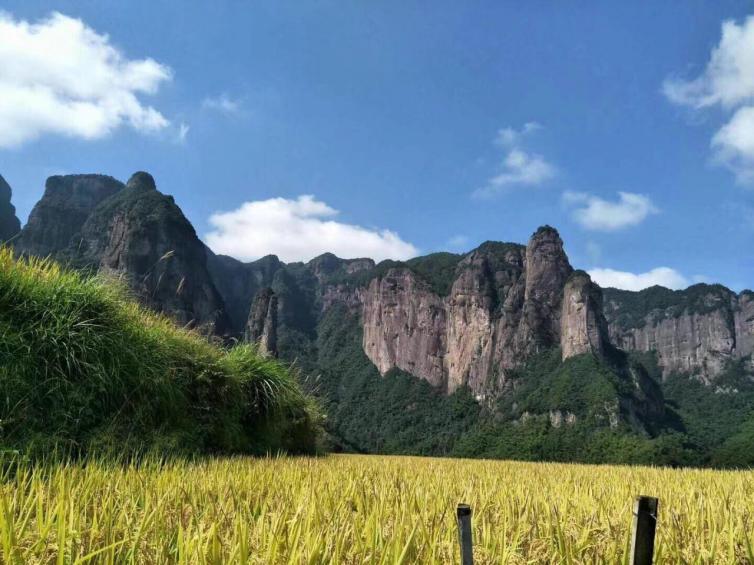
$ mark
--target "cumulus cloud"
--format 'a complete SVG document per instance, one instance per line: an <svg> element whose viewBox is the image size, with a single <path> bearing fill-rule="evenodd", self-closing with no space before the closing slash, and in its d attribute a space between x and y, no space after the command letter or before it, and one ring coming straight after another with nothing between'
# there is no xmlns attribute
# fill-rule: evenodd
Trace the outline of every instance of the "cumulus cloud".
<svg viewBox="0 0 754 565"><path fill-rule="evenodd" d="M266 200L247 202L234 211L213 214L209 220L214 229L206 236L207 244L214 252L232 256L242 260L253 260L269 254L275 254L284 262L305 261L326 252L331 252L342 258L369 257L377 261L390 258L401 260L416 256L419 250L392 231L367 228L335 221L338 211L311 195L303 195L296 199L274 198Z"/></svg>
<svg viewBox="0 0 754 565"><path fill-rule="evenodd" d="M711 144L715 152L715 158L734 172L737 181L741 184L751 184L754 179L754 106L744 106L735 112L731 119L714 135Z"/></svg>
<svg viewBox="0 0 754 565"><path fill-rule="evenodd" d="M754 99L754 16L749 16L740 25L731 20L723 21L720 42L712 51L705 70L696 79L669 78L663 84L663 91L670 100L679 104L700 108L712 106L718 104L729 108Z"/></svg>
<svg viewBox="0 0 754 565"><path fill-rule="evenodd" d="M542 156L524 149L522 145L525 138L543 128L540 124L533 122L528 122L519 131L512 128L504 128L499 130L494 143L505 150L505 155L497 173L487 181L486 185L474 191L473 196L478 197L488 197L499 193L512 186L534 186L539 185L553 178L556 174L556 168L548 162Z"/></svg>
<svg viewBox="0 0 754 565"><path fill-rule="evenodd" d="M641 273L634 273L606 268L596 268L588 271L592 279L603 288L612 287L627 290L636 291L657 285L672 289L680 289L689 286L689 280L676 270L668 267L657 267L647 272Z"/></svg>
<svg viewBox="0 0 754 565"><path fill-rule="evenodd" d="M56 134L86 139L102 138L124 124L143 132L153 132L167 128L171 124L158 110L142 103L138 96L156 93L160 86L171 78L171 69L149 58L130 60L111 44L107 35L99 34L80 20L56 13L36 23L15 19L9 14L0 12L0 132L0 148L15 147L46 134Z"/></svg>
<svg viewBox="0 0 754 565"><path fill-rule="evenodd" d="M202 107L206 109L212 110L227 114L239 114L242 110L242 104L240 100L230 98L227 94L223 93L215 97L207 97L202 102Z"/></svg>
<svg viewBox="0 0 754 565"><path fill-rule="evenodd" d="M637 225L646 219L650 214L654 214L659 212L648 196L625 192L619 192L619 200L612 202L586 193L566 191L562 197L567 206L573 206L572 216L574 220L586 229L596 231L616 231L628 227Z"/></svg>
<svg viewBox="0 0 754 565"><path fill-rule="evenodd" d="M720 41L710 54L710 58L703 72L696 78L690 80L677 78L667 79L663 85L663 93L674 103L699 109L717 106L734 113L727 123L715 134L711 142L715 160L731 169L736 176L737 181L743 184L753 184L754 177L754 106L754 16L750 16L739 24L731 20L723 22Z"/></svg>

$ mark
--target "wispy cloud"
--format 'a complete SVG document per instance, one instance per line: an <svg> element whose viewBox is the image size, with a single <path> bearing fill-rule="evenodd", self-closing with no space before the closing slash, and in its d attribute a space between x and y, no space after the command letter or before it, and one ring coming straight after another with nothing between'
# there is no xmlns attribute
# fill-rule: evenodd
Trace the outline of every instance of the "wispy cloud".
<svg viewBox="0 0 754 565"><path fill-rule="evenodd" d="M182 144L186 142L187 137L190 130L190 126L185 122L181 122L178 127L178 130L176 136L177 141Z"/></svg>
<svg viewBox="0 0 754 565"><path fill-rule="evenodd" d="M503 149L505 153L501 163L495 175L490 178L484 186L474 191L473 197L488 197L493 196L513 186L537 186L553 178L556 174L556 168L540 155L523 148L523 141L532 134L542 129L541 125L536 122L528 122L519 131L509 127L499 130L494 143Z"/></svg>
<svg viewBox="0 0 754 565"><path fill-rule="evenodd" d="M573 208L572 213L573 219L585 229L595 231L615 231L640 224L650 215L658 213L658 209L647 195L624 192L618 192L619 200L612 202L590 194L579 192L566 191L563 195L563 200L566 205Z"/></svg>
<svg viewBox="0 0 754 565"><path fill-rule="evenodd" d="M737 181L742 184L754 185L754 96L754 16L748 16L740 25L731 19L722 23L720 43L712 49L709 60L703 72L697 78L687 79L675 77L667 79L661 88L671 102L697 110L717 106L733 114L711 139L714 160L729 168L735 175Z"/></svg>
<svg viewBox="0 0 754 565"><path fill-rule="evenodd" d="M56 12L35 23L15 19L9 14L0 12L0 134L0 148L16 147L47 134L54 134L91 140L105 137L120 127L126 125L140 132L155 132L167 128L171 123L159 111L141 101L140 96L156 93L162 84L171 80L171 69L150 58L130 60L112 44L108 36L97 32L80 20Z"/></svg>
<svg viewBox="0 0 754 565"><path fill-rule="evenodd" d="M343 258L369 257L378 261L385 259L407 259L418 255L418 248L402 239L394 231L369 228L335 221L338 211L311 195L303 195L296 199L274 198L266 200L246 202L236 210L213 214L209 220L214 229L206 236L207 245L215 252L232 256L242 260L252 260L270 254L276 254L284 261L305 261L326 252L331 252Z"/></svg>
<svg viewBox="0 0 754 565"><path fill-rule="evenodd" d="M658 267L643 273L635 273L607 268L596 268L588 271L592 279L600 286L604 288L612 287L627 290L636 291L657 285L672 289L680 289L689 286L689 280L677 270L667 267Z"/></svg>
<svg viewBox="0 0 754 565"><path fill-rule="evenodd" d="M520 143L523 138L539 130L543 129L543 126L537 122L528 122L519 130L509 127L501 128L498 132L495 141L498 145L505 147L512 147Z"/></svg>
<svg viewBox="0 0 754 565"><path fill-rule="evenodd" d="M217 96L205 98L202 102L202 108L228 114L239 114L243 112L243 102L239 99L234 99L223 93Z"/></svg>

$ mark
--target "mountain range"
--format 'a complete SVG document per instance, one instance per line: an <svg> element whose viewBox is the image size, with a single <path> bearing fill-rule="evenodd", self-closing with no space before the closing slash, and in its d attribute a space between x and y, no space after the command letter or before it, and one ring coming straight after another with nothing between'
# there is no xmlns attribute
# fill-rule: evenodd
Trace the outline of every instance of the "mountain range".
<svg viewBox="0 0 754 565"><path fill-rule="evenodd" d="M331 448L351 451L614 462L740 466L754 464L754 292L737 293L720 285L698 284L680 291L655 286L638 292L599 288L585 272L572 268L557 230L546 225L536 230L526 244L487 242L465 254L436 253L402 262L322 255L306 263L282 263L274 254L247 264L207 249L172 197L159 192L151 175L138 171L125 183L104 175L51 176L23 228L15 215L9 186L0 176L0 237L20 255L48 257L75 268L122 279L144 304L173 318L177 323L223 339L255 341L267 352L299 365L309 390L319 397L327 413Z"/></svg>

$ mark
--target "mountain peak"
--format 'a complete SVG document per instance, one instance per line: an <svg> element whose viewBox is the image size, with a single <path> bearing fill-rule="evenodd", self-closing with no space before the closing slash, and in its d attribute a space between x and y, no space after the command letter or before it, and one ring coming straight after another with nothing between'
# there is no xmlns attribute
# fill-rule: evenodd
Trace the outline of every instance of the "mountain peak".
<svg viewBox="0 0 754 565"><path fill-rule="evenodd" d="M127 183L127 188L142 190L156 190L156 184L152 175L143 171L138 171L131 176Z"/></svg>

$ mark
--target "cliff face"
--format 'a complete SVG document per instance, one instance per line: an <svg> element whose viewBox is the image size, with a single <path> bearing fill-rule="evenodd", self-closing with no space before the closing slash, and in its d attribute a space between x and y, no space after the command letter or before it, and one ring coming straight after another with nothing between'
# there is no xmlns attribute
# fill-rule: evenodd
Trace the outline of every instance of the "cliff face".
<svg viewBox="0 0 754 565"><path fill-rule="evenodd" d="M532 355L561 344L561 334L566 335L569 356L588 351L601 354L601 341L606 333L595 286L578 278L568 289L565 284L572 270L563 249L562 240L554 229L546 227L535 232L525 249L520 245L487 243L458 262L449 296L441 297L409 269L391 269L385 275L373 279L361 297L365 353L383 374L395 366L450 392L466 384L480 397L505 386L509 370L521 365ZM568 291L569 307L561 325L564 291Z"/></svg>
<svg viewBox="0 0 754 565"><path fill-rule="evenodd" d="M715 285L696 285L682 291L672 291L658 287L635 293L628 293L611 289L606 290L606 314L609 321L610 338L615 345L626 350L655 351L664 376L676 373L692 373L705 382L711 382L721 373L730 361L747 357L754 352L754 302L750 293L736 294L723 287Z"/></svg>
<svg viewBox="0 0 754 565"><path fill-rule="evenodd" d="M594 284L587 273L580 271L571 275L564 288L564 297L562 303L560 342L563 359L586 353L591 353L603 356L609 344L609 339L607 323L604 317L602 306L602 293L598 286Z"/></svg>
<svg viewBox="0 0 754 565"><path fill-rule="evenodd" d="M13 245L18 253L45 257L50 256L76 267L93 268L125 280L144 304L175 319L179 324L202 327L206 331L225 332L228 325L223 302L208 274L205 248L197 237L193 228L170 197L159 193L151 176L146 173L136 173L126 185L110 177L102 175L78 175L49 177L44 195L34 208L27 223Z"/></svg>
<svg viewBox="0 0 754 565"><path fill-rule="evenodd" d="M420 377L439 387L445 387L447 382L444 361L446 346L446 309L442 299L431 292L426 284L418 280L410 271L403 269L391 269L384 277L372 280L363 295L363 344L365 353L383 374L395 367Z"/></svg>
<svg viewBox="0 0 754 565"><path fill-rule="evenodd" d="M2 176L0 176L0 243L6 242L18 234L21 228L20 223L17 217L15 208L11 202L12 193L11 188Z"/></svg>
<svg viewBox="0 0 754 565"><path fill-rule="evenodd" d="M230 325L230 333L239 335L244 334L253 300L259 290L272 285L277 272L284 268L284 264L274 255L270 255L250 263L243 263L229 256L215 255L210 249L205 248L207 259L207 268L214 284L224 301Z"/></svg>
<svg viewBox="0 0 754 565"><path fill-rule="evenodd" d="M167 313L180 324L200 327L205 331L225 332L228 326L223 300L214 285L208 271L206 249L172 198L157 191L153 178L147 173L139 172L132 176L125 188L101 203L87 218L81 229L79 245L70 251L76 262L95 266L101 271L124 278L144 303L154 310Z"/></svg>
<svg viewBox="0 0 754 565"><path fill-rule="evenodd" d="M103 175L87 175L52 176L47 180L43 197L34 207L27 222L14 245L15 249L21 253L43 257L51 256L55 258L65 260L63 253L77 246L81 228L91 213L99 204L124 188L122 183L111 177Z"/></svg>
<svg viewBox="0 0 754 565"><path fill-rule="evenodd" d="M249 343L255 343L263 353L276 357L277 353L278 300L273 290L268 287L257 292L251 307L245 333L245 340Z"/></svg>

